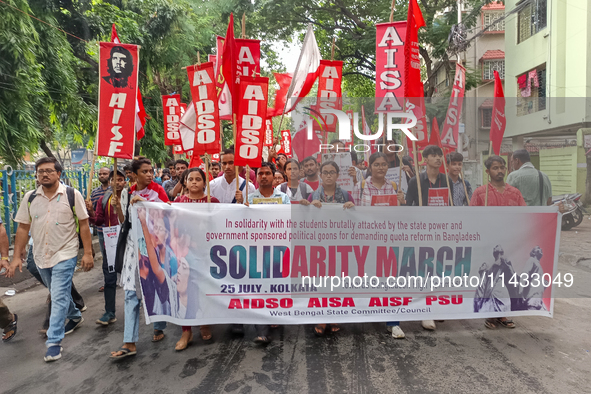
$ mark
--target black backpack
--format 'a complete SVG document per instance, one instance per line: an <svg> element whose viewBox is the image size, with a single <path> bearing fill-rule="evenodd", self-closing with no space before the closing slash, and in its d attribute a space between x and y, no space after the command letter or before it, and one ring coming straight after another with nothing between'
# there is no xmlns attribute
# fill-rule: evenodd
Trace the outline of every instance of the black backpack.
<svg viewBox="0 0 591 394"><path fill-rule="evenodd" d="M71 186L66 186L66 193L69 205L72 211L73 215L76 225L76 231L79 235L80 228L79 227L79 222L78 218L76 214L75 201L75 193L74 188L70 187ZM27 202L29 213L30 217L30 207L32 202L37 196L36 190L34 190L29 197Z"/></svg>

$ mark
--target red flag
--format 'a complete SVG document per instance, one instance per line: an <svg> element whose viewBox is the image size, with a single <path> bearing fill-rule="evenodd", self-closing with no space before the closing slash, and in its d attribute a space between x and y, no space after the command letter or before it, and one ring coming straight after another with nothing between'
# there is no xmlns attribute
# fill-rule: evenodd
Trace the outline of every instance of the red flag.
<svg viewBox="0 0 591 394"><path fill-rule="evenodd" d="M220 36L217 36L216 45L216 54L214 62L215 66L216 88L216 93L219 99L218 103L220 112L220 120L232 120L231 95L227 84L221 71L222 67L222 55L224 47L224 38Z"/></svg>
<svg viewBox="0 0 591 394"><path fill-rule="evenodd" d="M194 156L199 156L207 153L211 154L220 152L220 126L218 100L217 99L213 63L207 62L201 64L187 67L187 71L189 80L193 103L195 108L197 118L196 122L193 152Z"/></svg>
<svg viewBox="0 0 591 394"><path fill-rule="evenodd" d="M443 147L442 146L442 140L441 142L439 127L436 118L433 118L432 123L431 134L430 136L428 145L434 145L439 147L442 148L443 154L443 159L446 160L447 153L447 149ZM442 164L440 167L439 172L445 174L445 167L442 162Z"/></svg>
<svg viewBox="0 0 591 394"><path fill-rule="evenodd" d="M273 146L273 127L272 120L268 118L267 118L265 122L266 126L263 146L267 146L268 147Z"/></svg>
<svg viewBox="0 0 591 394"><path fill-rule="evenodd" d="M229 91L232 98L236 97L235 91L235 84L232 83L235 77L237 67L235 51L236 47L234 35L234 26L233 13L231 13L223 48L222 57L221 72L228 86ZM239 100L232 100L232 112L237 114L237 105Z"/></svg>
<svg viewBox="0 0 591 394"><path fill-rule="evenodd" d="M323 108L342 109L342 94L341 89L343 61L338 61L320 60L320 65L318 71L318 83L317 104L319 112ZM326 115L321 115L323 122L326 126L323 131L328 132L336 132L337 119L335 115L328 114ZM320 130L318 123L314 123L314 130Z"/></svg>
<svg viewBox="0 0 591 394"><path fill-rule="evenodd" d="M413 112L413 113L417 119L417 123L415 127L411 128L410 130L417 138L416 144L418 148L423 148L429 144L427 123L426 121L425 104L424 97L420 96L422 97L408 99L406 103L406 112ZM410 148L412 147L412 142L407 136L407 147ZM421 82L421 91L423 86Z"/></svg>
<svg viewBox="0 0 591 394"><path fill-rule="evenodd" d="M114 22L112 25L111 38L111 42L116 43L121 43L118 36L116 29L116 26Z"/></svg>
<svg viewBox="0 0 591 394"><path fill-rule="evenodd" d="M179 128L181 116L181 97L178 95L166 95L162 96L162 103L164 114L164 142L165 146L177 145L181 143Z"/></svg>
<svg viewBox="0 0 591 394"><path fill-rule="evenodd" d="M142 139L145 135L144 124L145 126L147 115L143 103L141 92L138 85L136 101L136 120L135 124L136 132L136 137L138 141Z"/></svg>
<svg viewBox="0 0 591 394"><path fill-rule="evenodd" d="M97 155L117 158L132 159L134 150L136 129L135 128L137 87L138 80L139 50L136 45L131 45L100 42L99 47L99 90L97 144Z"/></svg>
<svg viewBox="0 0 591 394"><path fill-rule="evenodd" d="M309 156L312 156L320 152L320 146L321 142L316 133L311 130L312 134L311 140L307 138L308 128L312 129L311 119L307 119L309 120L303 122L299 129L294 135L292 139L292 147L293 151L297 156L299 161L300 161Z"/></svg>
<svg viewBox="0 0 591 394"><path fill-rule="evenodd" d="M403 48L404 44L402 40L406 38L407 26L407 22L401 21L402 22L384 23L376 24L376 89L375 112L402 111L405 104L400 100L404 95L404 85L405 75L400 70L404 71L404 60L405 52Z"/></svg>
<svg viewBox="0 0 591 394"><path fill-rule="evenodd" d="M465 89L465 68L458 63L456 69L449 106L447 112L445 122L443 129L442 146L448 147L452 149L458 149L459 131L459 122L461 114Z"/></svg>
<svg viewBox="0 0 591 394"><path fill-rule="evenodd" d="M423 92L421 80L418 35L418 29L425 26L425 22L416 0L409 0L407 23L406 37L404 45L404 57L405 85L404 94L407 99L412 98L423 97Z"/></svg>
<svg viewBox="0 0 591 394"><path fill-rule="evenodd" d="M506 126L505 107L505 101L502 83L498 73L495 69L494 74L495 81L494 86L494 97L492 119L490 133L490 140L492 143L493 153L500 155L501 146Z"/></svg>
<svg viewBox="0 0 591 394"><path fill-rule="evenodd" d="M285 155L289 158L293 157L292 151L292 147L291 136L290 130L282 130L281 133L281 149Z"/></svg>
<svg viewBox="0 0 591 394"><path fill-rule="evenodd" d="M262 160L263 142L264 136L268 94L268 78L264 77L250 77L242 76L240 79L240 88L237 95L232 97L240 99L235 101L239 102L236 124L237 131L235 145L235 158L234 163L238 166L244 166L259 167Z"/></svg>
<svg viewBox="0 0 591 394"><path fill-rule="evenodd" d="M267 118L281 115L286 103L286 97L290 86L292 81L292 75L288 73L274 73L275 78L280 88L276 91L274 103L274 107L268 109L267 114Z"/></svg>

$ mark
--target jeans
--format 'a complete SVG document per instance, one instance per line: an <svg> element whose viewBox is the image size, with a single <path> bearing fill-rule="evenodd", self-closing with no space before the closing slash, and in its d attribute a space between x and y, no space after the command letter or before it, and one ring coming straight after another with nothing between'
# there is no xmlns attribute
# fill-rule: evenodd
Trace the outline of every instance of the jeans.
<svg viewBox="0 0 591 394"><path fill-rule="evenodd" d="M97 233L98 235L100 248L103 258L103 262L102 267L104 278L104 290L105 308L105 312L115 315L116 290L117 282L117 274L115 271L109 272L104 241L103 231Z"/></svg>
<svg viewBox="0 0 591 394"><path fill-rule="evenodd" d="M60 344L64 336L65 330L65 322L66 318L76 320L81 319L81 312L74 304L71 293L72 280L77 261L77 257L72 258L61 262L50 268L44 269L39 269L39 273L45 284L49 289L52 301L51 306L51 313L46 344L47 347L54 345Z"/></svg>
<svg viewBox="0 0 591 394"><path fill-rule="evenodd" d="M47 287L42 279L37 266L34 259L33 250L33 246L31 245L28 252L27 257L27 268L32 275L42 284ZM78 292L72 280L71 292L72 298L76 307L80 310L84 308L85 304L83 298ZM44 322L42 326L43 329L48 329L51 312L51 297L49 297L48 305Z"/></svg>
<svg viewBox="0 0 591 394"><path fill-rule="evenodd" d="M255 325L255 328L257 337L268 337L270 333L270 325Z"/></svg>
<svg viewBox="0 0 591 394"><path fill-rule="evenodd" d="M125 290L125 295L124 314L125 312L124 325L124 336L123 343L137 343L139 340L140 301L137 297L136 291ZM166 322L155 322L153 326L155 330L164 330L167 326Z"/></svg>
<svg viewBox="0 0 591 394"><path fill-rule="evenodd" d="M398 321L396 322L387 322L386 325L389 326L399 326L400 324L400 322Z"/></svg>

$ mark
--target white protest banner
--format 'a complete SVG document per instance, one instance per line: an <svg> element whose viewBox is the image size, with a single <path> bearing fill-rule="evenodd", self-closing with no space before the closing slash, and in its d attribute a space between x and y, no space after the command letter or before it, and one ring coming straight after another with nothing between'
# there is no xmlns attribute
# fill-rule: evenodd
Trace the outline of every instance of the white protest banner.
<svg viewBox="0 0 591 394"><path fill-rule="evenodd" d="M404 171L400 172L400 167L392 167L394 168L389 168L386 174L386 179L391 182L395 182L402 191L406 194L408 187L406 176ZM402 173L402 179L399 178Z"/></svg>
<svg viewBox="0 0 591 394"><path fill-rule="evenodd" d="M339 167L339 175L337 180L337 184L344 190L349 192L353 192L354 185L352 177L348 175L349 170L352 166L351 154L348 152L341 153L330 153L322 154L322 163L329 161L334 161Z"/></svg>
<svg viewBox="0 0 591 394"><path fill-rule="evenodd" d="M103 234L105 245L105 249L107 260L108 268L108 272L115 272L115 263L117 243L119 235L120 227L118 224L117 226L103 227Z"/></svg>
<svg viewBox="0 0 591 394"><path fill-rule="evenodd" d="M465 319L538 315L552 317L555 288L573 286L572 274L557 271L560 228L560 216L556 207L468 207L460 209L449 207L355 207L344 210L341 205L323 204L322 208L296 205L171 204L140 202L131 207L132 229L139 248L142 267L149 267L158 283L140 276L147 311L163 311L147 313L146 322L165 321L180 325L225 324L297 324ZM171 238L156 237L151 233L168 222ZM172 250L161 263L154 251L161 247ZM152 296L161 285L166 288L167 299Z"/></svg>

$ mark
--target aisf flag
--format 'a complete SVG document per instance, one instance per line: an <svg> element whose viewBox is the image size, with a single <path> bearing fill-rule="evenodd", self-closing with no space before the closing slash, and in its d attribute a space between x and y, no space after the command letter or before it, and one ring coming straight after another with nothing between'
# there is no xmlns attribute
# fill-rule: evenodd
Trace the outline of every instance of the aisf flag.
<svg viewBox="0 0 591 394"><path fill-rule="evenodd" d="M237 131L234 163L238 166L244 166L248 165L255 168L260 166L262 160L263 142L266 126L266 117L268 93L268 78L264 77L251 77L241 76L239 88L237 91L239 99L238 102Z"/></svg>
<svg viewBox="0 0 591 394"><path fill-rule="evenodd" d="M127 44L99 42L99 89L98 112L97 155L116 158L129 159L133 158L136 133L135 127L136 113L136 101L138 85L138 46Z"/></svg>
<svg viewBox="0 0 591 394"><path fill-rule="evenodd" d="M196 114L196 122L193 155L198 156L208 154L220 153L220 125L218 101L217 97L213 63L209 62L197 65L187 67L187 71L191 89L192 99Z"/></svg>

